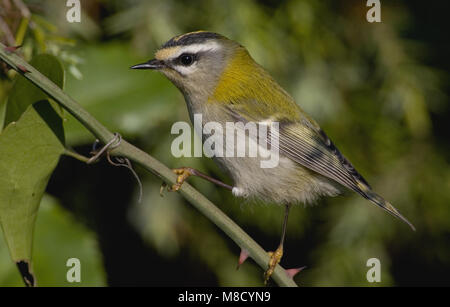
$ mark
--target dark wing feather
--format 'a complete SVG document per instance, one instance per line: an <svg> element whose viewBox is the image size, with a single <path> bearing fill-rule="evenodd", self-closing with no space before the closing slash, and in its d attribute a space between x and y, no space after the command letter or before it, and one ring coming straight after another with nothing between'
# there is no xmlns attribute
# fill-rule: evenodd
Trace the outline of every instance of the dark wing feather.
<svg viewBox="0 0 450 307"><path fill-rule="evenodd" d="M340 152L333 143L321 129L305 123L302 124L298 123L289 123L285 125L281 125L279 131L279 145L280 153L286 156L300 164L313 170L320 174L332 179L352 190L356 192L388 212L406 223L415 231L415 228L406 218L401 215L395 207L379 195L373 192L366 180L359 174L353 166Z"/></svg>
<svg viewBox="0 0 450 307"><path fill-rule="evenodd" d="M373 191L365 179L356 170L353 166L341 153L320 127L313 121L304 116L301 120L293 122L281 119L278 133L271 131L268 141L278 139L278 148L281 156L285 156L305 167L333 180L356 192L388 212L406 223L414 230L414 226L404 217L388 202ZM229 113L238 121L246 122L251 121L259 121L249 118L248 116L239 114L236 109L229 108Z"/></svg>
<svg viewBox="0 0 450 307"><path fill-rule="evenodd" d="M371 189L367 182L356 170L350 162L346 159L322 130L318 130L308 125L297 123L281 123L279 131L279 149L282 155L284 155L306 167L322 175L332 179L345 186L365 196L361 188L361 183Z"/></svg>

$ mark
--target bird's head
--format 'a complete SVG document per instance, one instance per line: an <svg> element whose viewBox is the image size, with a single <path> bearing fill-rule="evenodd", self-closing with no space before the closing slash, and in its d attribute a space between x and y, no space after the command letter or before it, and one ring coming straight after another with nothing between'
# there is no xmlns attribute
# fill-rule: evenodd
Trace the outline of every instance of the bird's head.
<svg viewBox="0 0 450 307"><path fill-rule="evenodd" d="M172 38L159 48L155 54L155 58L144 63L132 66L133 69L148 69L157 70L161 72L170 80L186 95L198 95L207 96L211 95L214 91L225 70L230 70L230 66L237 54L244 53L251 59L243 46L219 34L210 32L199 31L185 34Z"/></svg>

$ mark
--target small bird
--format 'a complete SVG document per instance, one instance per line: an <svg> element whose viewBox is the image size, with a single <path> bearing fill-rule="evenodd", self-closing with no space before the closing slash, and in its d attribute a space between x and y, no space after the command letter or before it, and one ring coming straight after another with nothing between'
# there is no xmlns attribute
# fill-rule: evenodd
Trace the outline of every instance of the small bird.
<svg viewBox="0 0 450 307"><path fill-rule="evenodd" d="M280 243L275 252L269 252L270 258L264 280L266 284L282 257L289 209L294 204L312 204L322 197L339 195L346 188L354 191L406 223L414 230L414 226L387 201L373 191L367 182L341 153L316 122L301 109L290 95L271 77L267 71L254 61L244 46L219 34L205 31L198 31L177 36L166 42L156 53L153 60L130 67L134 69L148 69L160 71L180 90L185 99L192 123L196 114L201 114L203 122L218 122L224 125L228 122L256 123L279 122L277 134L279 162L276 167L262 168L260 163L261 157L212 157L227 172L233 181L233 186L227 185L196 170L188 167L173 169L178 176L177 181L169 190L176 191L189 176L200 176L232 191L233 196L260 200L284 206L285 212ZM249 134L244 134L245 141L249 141Z"/></svg>

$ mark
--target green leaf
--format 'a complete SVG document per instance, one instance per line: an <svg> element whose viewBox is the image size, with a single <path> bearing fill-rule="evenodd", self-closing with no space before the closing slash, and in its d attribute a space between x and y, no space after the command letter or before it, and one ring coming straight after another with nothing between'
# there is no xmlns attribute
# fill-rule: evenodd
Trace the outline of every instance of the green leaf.
<svg viewBox="0 0 450 307"><path fill-rule="evenodd" d="M35 280L31 270L31 255L34 226L39 205L50 177L58 162L60 156L64 151L64 133L62 119L45 95L33 85L20 76L13 88L7 105L6 120L7 125L0 135L0 223L12 258L17 265L26 285L35 285ZM36 57L34 61L43 73L54 79L56 83L62 86L64 81L64 72L60 63L51 56L44 55Z"/></svg>
<svg viewBox="0 0 450 307"><path fill-rule="evenodd" d="M8 100L4 124L5 126L14 121L17 121L28 106L38 101L48 99L45 93L26 79L23 75L18 75ZM52 55L42 54L33 58L30 64L55 83L58 87L62 88L64 83L64 68L58 59ZM59 106L56 110L60 111Z"/></svg>
<svg viewBox="0 0 450 307"><path fill-rule="evenodd" d="M22 275L28 275L30 270L31 251L34 226L39 204L51 174L64 150L62 142L41 116L50 116L59 118L62 126L62 121L47 101L42 101L27 109L18 122L14 122L7 126L0 136L0 223L12 258L18 265Z"/></svg>

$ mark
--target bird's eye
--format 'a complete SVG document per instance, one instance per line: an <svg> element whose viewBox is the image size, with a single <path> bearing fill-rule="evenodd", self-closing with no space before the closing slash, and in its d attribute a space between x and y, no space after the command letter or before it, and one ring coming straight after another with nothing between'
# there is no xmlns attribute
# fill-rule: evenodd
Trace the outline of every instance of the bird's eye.
<svg viewBox="0 0 450 307"><path fill-rule="evenodd" d="M194 61L194 55L190 54L183 54L181 55L180 55L179 59L182 65L187 66L191 65Z"/></svg>

